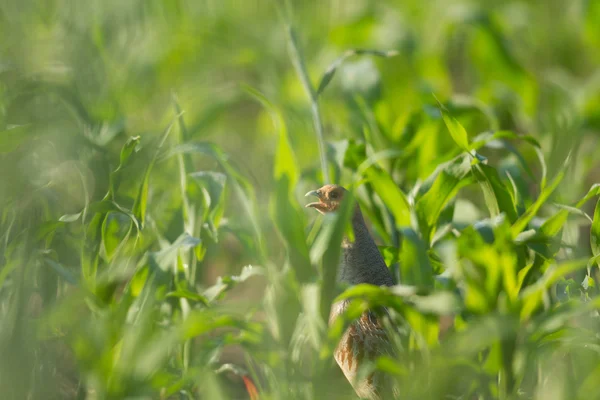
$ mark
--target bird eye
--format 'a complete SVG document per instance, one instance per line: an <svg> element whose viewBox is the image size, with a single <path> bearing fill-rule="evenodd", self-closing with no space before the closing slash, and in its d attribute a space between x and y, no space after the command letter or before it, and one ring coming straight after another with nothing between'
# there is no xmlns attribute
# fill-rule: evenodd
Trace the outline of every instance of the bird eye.
<svg viewBox="0 0 600 400"><path fill-rule="evenodd" d="M332 199L336 199L338 196L337 192L332 192L330 195L330 196Z"/></svg>

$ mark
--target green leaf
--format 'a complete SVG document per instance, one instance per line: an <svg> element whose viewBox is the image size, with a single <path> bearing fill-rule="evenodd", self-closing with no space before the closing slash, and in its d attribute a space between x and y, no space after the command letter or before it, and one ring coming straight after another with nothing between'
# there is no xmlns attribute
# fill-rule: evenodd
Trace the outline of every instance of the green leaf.
<svg viewBox="0 0 600 400"><path fill-rule="evenodd" d="M353 50L348 50L340 57L333 62L327 69L323 75L320 81L316 94L317 97L323 92L333 78L337 70L343 63L347 59L353 56L358 55L370 55L387 58L395 56L399 54L397 51L386 51L363 49L351 49Z"/></svg>
<svg viewBox="0 0 600 400"><path fill-rule="evenodd" d="M404 365L398 360L394 358L383 355L385 356L378 357L375 365L378 370L386 373L391 375L402 376L408 376L409 372L405 365Z"/></svg>
<svg viewBox="0 0 600 400"><path fill-rule="evenodd" d="M304 216L299 209L296 201L291 200L290 195L291 188L287 175L284 175L277 181L274 193L271 195L270 206L270 214L276 228L285 244L290 263L295 272L297 279L302 283L308 282L314 274L310 260L308 247L304 230L305 225L304 220Z"/></svg>
<svg viewBox="0 0 600 400"><path fill-rule="evenodd" d="M90 286L92 290L95 288L95 282L99 261L103 222L107 214L103 212L97 212L92 218L85 231L85 235L81 252L81 275Z"/></svg>
<svg viewBox="0 0 600 400"><path fill-rule="evenodd" d="M168 158L181 153L192 153L203 154L211 157L217 161L226 174L230 181L234 191L240 201L245 213L252 225L254 232L254 239L256 243L259 257L262 262L266 259L262 230L258 220L259 212L257 206L255 191L253 187L229 161L225 153L216 144L205 142L190 142L175 147L166 153L164 159Z"/></svg>
<svg viewBox="0 0 600 400"><path fill-rule="evenodd" d="M432 266L431 266L427 252L427 246L413 229L403 229L402 234L403 240L400 252L400 278L403 284L429 288L433 288L434 279Z"/></svg>
<svg viewBox="0 0 600 400"><path fill-rule="evenodd" d="M353 139L347 141L346 149L343 158L343 166L350 169L354 170L358 170L360 166L366 159L366 144L363 142L358 142Z"/></svg>
<svg viewBox="0 0 600 400"><path fill-rule="evenodd" d="M577 259L573 260L569 260L557 265L551 265L545 272L541 279L540 279L534 284L528 287L522 292L521 297L523 301L523 306L521 310L521 318L527 319L542 303L542 296L544 292L561 279L570 274L587 268L590 261L589 259Z"/></svg>
<svg viewBox="0 0 600 400"><path fill-rule="evenodd" d="M469 152L470 150L468 136L467 132L458 120L448 114L449 113L442 108L441 107L441 111L444 122L452 137L456 144L464 151Z"/></svg>
<svg viewBox="0 0 600 400"><path fill-rule="evenodd" d="M102 231L102 236L104 248L108 259L111 260L120 244L126 240L130 233L132 228L132 224L126 214L121 213L109 212L103 222Z"/></svg>
<svg viewBox="0 0 600 400"><path fill-rule="evenodd" d="M140 136L134 136L136 137L131 137L127 140L125 144L121 150L120 157L120 163L119 168L126 166L129 161L131 156L134 152L138 150L139 140L140 142Z"/></svg>
<svg viewBox="0 0 600 400"><path fill-rule="evenodd" d="M60 222L64 222L68 223L73 222L77 220L81 217L82 213L83 212L79 212L79 213L72 214L68 214L62 215L59 219Z"/></svg>
<svg viewBox="0 0 600 400"><path fill-rule="evenodd" d="M225 276L219 277L216 283L203 292L203 296L210 302L217 300L222 294L239 284L254 276L264 275L264 272L262 268L249 265L243 268L239 276Z"/></svg>
<svg viewBox="0 0 600 400"><path fill-rule="evenodd" d="M197 302L207 306L210 304L207 298L204 296L186 289L177 289L177 290L167 293L165 297L183 298Z"/></svg>
<svg viewBox="0 0 600 400"><path fill-rule="evenodd" d="M560 210L545 221L537 231L531 230L519 234L515 240L521 243L526 244L545 257L553 257L555 253L559 250L559 246L556 246L556 249L551 251L547 244L558 241L557 235L559 234L567 220L570 213L582 214L587 218L587 214L577 208L583 206L588 200L600 193L600 185L594 184L589 190L580 200L575 203L574 207L560 206Z"/></svg>
<svg viewBox="0 0 600 400"><path fill-rule="evenodd" d="M442 315L450 315L460 311L460 302L458 296L448 291L440 291L424 296L411 296L410 301L418 311L425 314Z"/></svg>
<svg viewBox="0 0 600 400"><path fill-rule="evenodd" d="M600 199L599 199L596 206L594 214L593 221L591 228L591 233L590 238L592 253L595 257L596 256L600 255Z"/></svg>
<svg viewBox="0 0 600 400"><path fill-rule="evenodd" d="M488 132L482 134L476 137L471 145L472 149L476 150L480 148L493 141L501 139L513 139L522 140L530 144L536 148L541 148L540 143L533 136L529 135L518 134L514 132L510 131L497 131L492 134Z"/></svg>
<svg viewBox="0 0 600 400"><path fill-rule="evenodd" d="M67 282L73 285L78 285L78 279L70 270L59 263L49 258L45 257L44 262L63 278Z"/></svg>
<svg viewBox="0 0 600 400"><path fill-rule="evenodd" d="M437 221L445 205L456 193L461 186L466 183L465 178L471 170L469 159L463 155L440 169L432 185L429 189L417 202L415 207L420 228L424 242L429 245Z"/></svg>
<svg viewBox="0 0 600 400"><path fill-rule="evenodd" d="M163 132L158 142L153 156L145 171L143 179L138 191L133 208L133 214L135 215L136 219L140 221L140 225L143 229L145 222L150 178L151 172L157 160L159 154L171 131L179 116L180 115L176 115Z"/></svg>
<svg viewBox="0 0 600 400"><path fill-rule="evenodd" d="M518 286L517 265L518 255L516 247L512 241L510 225L505 218L490 227L492 231L492 241L482 235L476 226L470 227L462 232L459 241L459 255L467 261L460 263L459 267L466 286L465 304L471 312L481 314L488 313L501 306L500 299L508 300L508 305L515 305L518 295Z"/></svg>
<svg viewBox="0 0 600 400"><path fill-rule="evenodd" d="M546 188L547 182L547 167L542 149L540 147L536 147L535 150L537 156L542 170L542 175L540 183L540 190L542 191Z"/></svg>
<svg viewBox="0 0 600 400"><path fill-rule="evenodd" d="M378 246L380 252L381 252L385 262L388 267L395 263L399 262L400 258L399 257L399 249L393 246Z"/></svg>
<svg viewBox="0 0 600 400"><path fill-rule="evenodd" d="M359 166L359 171L373 187L374 190L393 215L397 228L409 227L411 224L411 209L407 197L400 189L389 174L376 164L377 156L368 159Z"/></svg>
<svg viewBox="0 0 600 400"><path fill-rule="evenodd" d="M285 123L279 110L273 105L259 92L247 87L248 92L252 94L268 111L278 135L278 143L275 156L274 173L276 187L270 199L270 210L273 222L285 244L291 264L299 281L305 283L311 278L312 270L304 229L305 224L302 212L293 196L298 180L299 173L292 148L290 144Z"/></svg>
<svg viewBox="0 0 600 400"><path fill-rule="evenodd" d="M181 251L186 251L194 248L200 244L200 239L193 237L186 233L182 233L175 241L156 252L148 252L146 255L146 264L148 267L149 274L143 287L142 292L136 301L140 304L138 309L142 310L146 307L150 307L155 301L162 301L172 289L175 274L177 274L179 257Z"/></svg>
<svg viewBox="0 0 600 400"><path fill-rule="evenodd" d="M183 232L172 244L170 244L159 251L151 253L162 270L168 270L168 266L173 266L177 261L178 254L180 250L188 250L197 246L201 243L200 239L191 236L187 233Z"/></svg>
<svg viewBox="0 0 600 400"><path fill-rule="evenodd" d="M479 183L484 193L485 200L492 218L497 216L501 212L505 213L511 223L516 222L518 215L510 194L507 188L501 180L496 169L484 164L479 163L472 166L472 171Z"/></svg>
<svg viewBox="0 0 600 400"><path fill-rule="evenodd" d="M217 241L218 232L217 230L220 226L224 211L226 202L227 175L219 172L209 171L199 171L190 174L190 176L199 187L199 192L196 196L200 198L202 205L202 223L208 223L213 240ZM191 193L192 197L196 193Z"/></svg>
<svg viewBox="0 0 600 400"><path fill-rule="evenodd" d="M130 137L127 141L123 146L120 153L120 161L118 167L110 174L109 183L109 190L105 198L106 199L113 199L120 185L121 180L122 170L127 166L130 161L131 157L134 152L138 150L138 146L140 141L140 136L136 136L134 137Z"/></svg>
<svg viewBox="0 0 600 400"><path fill-rule="evenodd" d="M562 180L565 173L562 169L557 175L549 186L543 189L538 198L526 211L513 225L512 229L513 237L517 237L527 226L532 219L534 218L538 211L551 195L558 186Z"/></svg>
<svg viewBox="0 0 600 400"><path fill-rule="evenodd" d="M275 154L274 177L277 181L285 175L289 182L289 188L292 192L296 186L299 173L294 154L290 144L286 126L283 118L279 109L274 106L262 93L250 87L246 87L247 91L264 106L269 113L278 136L278 146Z"/></svg>
<svg viewBox="0 0 600 400"><path fill-rule="evenodd" d="M414 287L406 285L391 287L379 286L368 284L357 284L348 288L342 293L335 298L335 302L356 298L360 298L369 301L370 304L377 304L383 306L389 306L398 303L403 303L403 297L409 297L418 293L418 289Z"/></svg>
<svg viewBox="0 0 600 400"><path fill-rule="evenodd" d="M592 186L583 198L578 201L575 206L575 207L579 208L583 206L587 201L596 196L600 195L600 184L596 184L592 185Z"/></svg>

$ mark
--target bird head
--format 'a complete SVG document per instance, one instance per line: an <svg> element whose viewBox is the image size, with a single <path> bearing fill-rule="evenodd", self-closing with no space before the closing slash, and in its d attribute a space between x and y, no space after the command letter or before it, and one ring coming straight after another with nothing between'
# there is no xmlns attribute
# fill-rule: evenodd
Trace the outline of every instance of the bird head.
<svg viewBox="0 0 600 400"><path fill-rule="evenodd" d="M316 196L319 200L308 204L304 207L310 207L315 209L322 214L325 214L329 212L333 212L337 210L346 192L346 189L338 185L328 184L319 189L308 192L305 196Z"/></svg>

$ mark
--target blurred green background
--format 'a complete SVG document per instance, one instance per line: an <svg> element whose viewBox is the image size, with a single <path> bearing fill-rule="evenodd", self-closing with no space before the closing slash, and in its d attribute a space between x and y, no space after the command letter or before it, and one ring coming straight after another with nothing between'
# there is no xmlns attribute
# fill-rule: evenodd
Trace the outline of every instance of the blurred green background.
<svg viewBox="0 0 600 400"><path fill-rule="evenodd" d="M480 284L467 273L451 275L447 248L456 249L458 259L482 256L461 265L497 259L500 271L506 259L516 259L514 275L528 267L522 288L559 280L544 276L549 266L596 256L600 251L600 219L591 195L578 203L600 177L600 2L595 0L493 1L377 1L87 0L48 0L43 2L3 0L0 4L0 384L1 398L245 398L239 374L254 376L263 398L324 398L335 381L342 399L353 395L328 356L337 333L328 332L310 300L314 290L328 306L335 290L324 276L312 242L340 244L320 232L321 219L302 208L304 193L328 181L357 186L356 196L390 265L403 284L426 287L426 295L455 293L460 313L482 314L514 334L474 345L473 354L442 354L439 364L422 355L443 347L434 337L439 327L430 314L449 314L447 301L433 311L395 306L408 328L408 358L376 366L414 383L405 398L599 398L595 379L600 377L594 293L595 262L561 270L561 287L531 303L523 297L506 307L502 300L510 288L491 283L489 308L474 306L462 287ZM434 189L440 168L475 149L494 170L460 175L439 206L418 202ZM335 75L318 98L330 176L324 178L309 95L294 64L295 46L287 31L290 26L314 91L330 66ZM563 292L593 315L562 331L564 320L551 329L527 326L530 315L552 316ZM478 224L491 224L498 239L511 229L533 230L539 242L523 237L485 243L479 236L453 234ZM452 346L490 336L486 325L463 315L463 333ZM441 107L468 131L469 150L459 147L442 119ZM397 199L406 195L415 214L408 225L400 221ZM590 354L565 360L567 342L585 344ZM334 62L352 48L388 52L385 57L365 53ZM559 214L560 228L540 231L545 220ZM240 365L248 371L216 372L226 361ZM426 393L421 385L444 373L436 389ZM507 224L489 222L501 212L515 218ZM419 241L407 246L406 228L416 230ZM368 301L392 307L394 300L381 295ZM450 284L434 285L432 277L446 272ZM538 341L545 337L553 350L542 354ZM534 349L516 350L531 335ZM427 275L413 277L411 261Z"/></svg>

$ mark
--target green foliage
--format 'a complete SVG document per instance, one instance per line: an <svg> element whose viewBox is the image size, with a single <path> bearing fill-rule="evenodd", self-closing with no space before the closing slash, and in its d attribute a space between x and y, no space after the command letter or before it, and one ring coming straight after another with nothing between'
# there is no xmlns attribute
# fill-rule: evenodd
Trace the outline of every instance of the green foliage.
<svg viewBox="0 0 600 400"><path fill-rule="evenodd" d="M600 331L600 200L599 168L600 128L598 2L457 2L385 1L321 2L274 1L258 5L224 1L159 0L141 1L92 0L84 6L72 0L49 0L42 5L7 0L0 3L0 392L3 399L147 398L208 399L248 398L242 379L252 378L261 399L353 398L354 392L333 361L332 353L345 328L368 309L380 312L396 355L378 358L360 373L379 369L395 379L405 399L588 399L598 397ZM342 244L355 203L361 207L384 258L398 284L392 287L344 286L335 280ZM305 193L333 181L350 190L338 212L324 216L303 207ZM330 304L344 299L349 302L343 317L328 325Z"/></svg>

